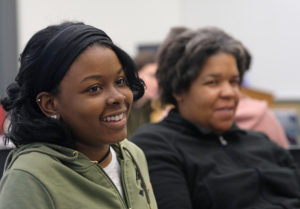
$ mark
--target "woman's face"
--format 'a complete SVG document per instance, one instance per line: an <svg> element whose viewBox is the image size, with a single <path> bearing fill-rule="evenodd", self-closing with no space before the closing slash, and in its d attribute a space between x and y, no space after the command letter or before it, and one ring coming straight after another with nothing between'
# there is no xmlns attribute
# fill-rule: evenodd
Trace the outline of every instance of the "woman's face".
<svg viewBox="0 0 300 209"><path fill-rule="evenodd" d="M126 82L124 72L120 63L114 51L106 47L94 45L85 50L73 63L59 86L59 92L54 101L57 108L57 112L61 120L66 123L74 135L77 146L83 145L86 146L101 146L118 142L122 140L126 137L127 133L126 121L128 116L133 99L133 94Z"/></svg>
<svg viewBox="0 0 300 209"><path fill-rule="evenodd" d="M186 92L176 95L175 96L178 104L178 108L183 117L193 122L201 125L217 133L221 133L229 129L232 125L239 98L239 74L235 58L231 54L219 53L209 57L195 80L191 84L190 89Z"/></svg>
<svg viewBox="0 0 300 209"><path fill-rule="evenodd" d="M157 80L155 76L157 69L157 65L156 63L152 63L144 66L139 72L139 77L144 81L146 86L144 96L143 96L144 98L152 100L153 99L157 99L158 95L158 84Z"/></svg>

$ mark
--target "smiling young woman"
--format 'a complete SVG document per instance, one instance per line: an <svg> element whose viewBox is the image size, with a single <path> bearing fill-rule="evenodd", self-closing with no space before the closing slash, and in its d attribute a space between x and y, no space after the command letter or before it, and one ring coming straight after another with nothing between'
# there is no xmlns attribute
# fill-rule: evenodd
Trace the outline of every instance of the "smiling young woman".
<svg viewBox="0 0 300 209"><path fill-rule="evenodd" d="M15 81L7 89L8 96L0 101L7 112L10 120L10 125L5 135L5 140L13 142L16 147L8 157L4 174L0 184L0 209L9 208L37 208L41 209L64 208L137 208L157 208L155 199L150 184L145 157L141 150L126 139L127 131L127 120L133 100L140 98L144 92L144 85L137 75L133 61L124 51L117 47L103 31L91 26L74 22L68 22L58 25L52 25L38 32L30 39L21 56L20 69Z"/></svg>

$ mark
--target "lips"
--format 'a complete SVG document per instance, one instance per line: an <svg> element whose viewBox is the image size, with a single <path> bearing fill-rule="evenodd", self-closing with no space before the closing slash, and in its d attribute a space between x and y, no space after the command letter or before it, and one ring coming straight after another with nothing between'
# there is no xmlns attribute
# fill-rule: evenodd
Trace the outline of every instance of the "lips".
<svg viewBox="0 0 300 209"><path fill-rule="evenodd" d="M124 119L126 119L128 109L124 107L124 108L119 109L115 111L111 111L110 113L107 112L100 117L100 120L104 122L116 122L120 121Z"/></svg>
<svg viewBox="0 0 300 209"><path fill-rule="evenodd" d="M220 111L232 111L235 109L232 107L225 107L223 108L218 108L215 110Z"/></svg>
<svg viewBox="0 0 300 209"><path fill-rule="evenodd" d="M215 110L222 110L227 111L225 110L230 111L231 111L235 110L236 106L234 103L228 103L226 104L219 104L216 108L215 106Z"/></svg>
<svg viewBox="0 0 300 209"><path fill-rule="evenodd" d="M122 113L115 115L107 116L102 119L104 122L115 122L119 121L123 119L125 114L123 111Z"/></svg>
<svg viewBox="0 0 300 209"><path fill-rule="evenodd" d="M234 115L235 110L234 106L228 106L226 107L222 107L215 109L215 114L216 112L217 116L223 119L231 119Z"/></svg>

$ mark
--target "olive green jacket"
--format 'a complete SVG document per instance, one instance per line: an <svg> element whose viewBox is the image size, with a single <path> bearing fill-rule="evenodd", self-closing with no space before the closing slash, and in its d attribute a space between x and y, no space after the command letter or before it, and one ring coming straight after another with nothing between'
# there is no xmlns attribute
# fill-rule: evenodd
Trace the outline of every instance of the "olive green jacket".
<svg viewBox="0 0 300 209"><path fill-rule="evenodd" d="M157 209L156 203L150 183L148 174L148 170L144 154L137 146L125 139L121 142L113 146L121 166L121 179L124 193L123 198L111 180L102 168L97 163L91 161L83 154L75 150L56 145L36 143L23 146L11 152L6 160L5 171L0 183L0 209L93 209L97 209L101 208L106 209Z"/></svg>

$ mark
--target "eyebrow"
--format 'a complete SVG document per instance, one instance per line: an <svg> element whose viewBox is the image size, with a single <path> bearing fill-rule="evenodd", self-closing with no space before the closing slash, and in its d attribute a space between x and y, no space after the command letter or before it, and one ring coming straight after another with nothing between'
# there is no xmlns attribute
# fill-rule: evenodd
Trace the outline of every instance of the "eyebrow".
<svg viewBox="0 0 300 209"><path fill-rule="evenodd" d="M117 72L119 75L123 70L124 74L125 72L122 66Z"/></svg>
<svg viewBox="0 0 300 209"><path fill-rule="evenodd" d="M92 79L97 80L99 80L104 77L100 75L91 75L89 76L88 76L81 80L80 83L82 83L88 80Z"/></svg>
<svg viewBox="0 0 300 209"><path fill-rule="evenodd" d="M205 76L204 76L202 80L206 79L207 78L213 77L214 78L218 78L223 77L221 75L217 74L209 74ZM232 76L235 78L237 78L241 77L237 74Z"/></svg>
<svg viewBox="0 0 300 209"><path fill-rule="evenodd" d="M210 77L214 78L218 78L222 76L218 74L209 74L207 75L206 75L201 79L204 80L208 78L212 78Z"/></svg>
<svg viewBox="0 0 300 209"><path fill-rule="evenodd" d="M201 79L202 81L203 82L204 82L210 79L222 79L222 76L217 74L210 74L205 76ZM236 79L240 80L240 76L238 75L234 75L230 78L232 79Z"/></svg>
<svg viewBox="0 0 300 209"><path fill-rule="evenodd" d="M102 79L104 77L101 75L91 75L89 76L88 76L81 80L80 83L82 83L86 81L91 79L98 80ZM125 70L122 68L120 68L117 72L117 74L119 74Z"/></svg>

